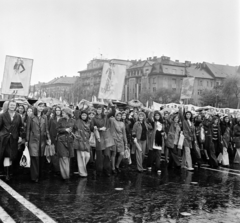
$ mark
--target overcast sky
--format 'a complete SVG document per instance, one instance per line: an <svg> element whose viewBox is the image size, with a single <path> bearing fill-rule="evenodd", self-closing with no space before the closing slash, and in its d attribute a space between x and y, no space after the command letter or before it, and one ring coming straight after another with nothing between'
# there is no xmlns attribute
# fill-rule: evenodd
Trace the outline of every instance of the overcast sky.
<svg viewBox="0 0 240 223"><path fill-rule="evenodd" d="M93 58L102 55L106 58L133 59L144 59L148 57L165 55L174 60L198 62L208 61L218 64L240 65L240 1L236 0L0 0L0 81L3 74L6 55L17 56L34 59L32 78L32 84L41 81L49 81L55 77L64 75L71 76L76 76L78 71L85 69L88 62Z"/></svg>

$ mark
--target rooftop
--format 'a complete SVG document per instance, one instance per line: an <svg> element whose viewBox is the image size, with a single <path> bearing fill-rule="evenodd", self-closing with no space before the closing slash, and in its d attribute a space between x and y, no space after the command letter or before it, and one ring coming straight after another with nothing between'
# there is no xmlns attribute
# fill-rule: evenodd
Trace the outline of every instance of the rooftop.
<svg viewBox="0 0 240 223"><path fill-rule="evenodd" d="M200 67L196 65L192 65L192 66L187 68L187 71L189 75L197 78L213 79L214 79L206 70L201 67Z"/></svg>
<svg viewBox="0 0 240 223"><path fill-rule="evenodd" d="M204 63L209 69L215 77L220 78L225 78L229 76L236 75L238 70L238 66L221 65L217 64L210 63L206 62L204 62Z"/></svg>
<svg viewBox="0 0 240 223"><path fill-rule="evenodd" d="M60 84L74 84L76 82L77 78L78 77L72 77L62 76L60 77L54 78L54 79L45 84L45 85Z"/></svg>

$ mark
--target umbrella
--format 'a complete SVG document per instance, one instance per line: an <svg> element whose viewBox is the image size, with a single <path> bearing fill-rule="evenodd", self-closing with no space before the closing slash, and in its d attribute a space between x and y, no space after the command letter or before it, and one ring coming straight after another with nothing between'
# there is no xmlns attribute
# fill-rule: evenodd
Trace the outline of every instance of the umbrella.
<svg viewBox="0 0 240 223"><path fill-rule="evenodd" d="M128 102L128 105L132 107L140 107L144 105L138 100L132 100Z"/></svg>

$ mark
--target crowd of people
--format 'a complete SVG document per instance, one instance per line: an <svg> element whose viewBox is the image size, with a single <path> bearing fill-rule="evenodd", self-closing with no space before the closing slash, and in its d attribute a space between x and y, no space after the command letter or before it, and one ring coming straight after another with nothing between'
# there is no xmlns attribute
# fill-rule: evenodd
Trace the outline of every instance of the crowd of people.
<svg viewBox="0 0 240 223"><path fill-rule="evenodd" d="M208 165L212 168L217 168L221 165L229 166L229 157L233 158L236 163L240 163L240 118L225 116L212 115L208 113L200 112L195 116L189 111L185 111L183 103L179 109L171 112L163 109L158 111L146 110L139 108L118 108L110 101L108 107L100 104L93 108L82 109L71 107L52 106L52 108L46 107L45 103L39 100L32 106L17 105L14 99L4 102L0 116L0 170L7 182L13 177L12 173L19 168L19 162L24 158L23 151L28 150L30 157L30 176L32 181L37 183L43 175L43 171L47 160L50 164L51 171L61 176L64 181L68 181L75 170L72 166L76 163L77 171L80 177L87 177L89 165L92 165L97 176L116 174L120 174L122 161L125 157L129 165L136 166L136 170L140 173L146 170L161 173L161 168L185 169L193 172L195 168L200 168L202 164Z"/></svg>

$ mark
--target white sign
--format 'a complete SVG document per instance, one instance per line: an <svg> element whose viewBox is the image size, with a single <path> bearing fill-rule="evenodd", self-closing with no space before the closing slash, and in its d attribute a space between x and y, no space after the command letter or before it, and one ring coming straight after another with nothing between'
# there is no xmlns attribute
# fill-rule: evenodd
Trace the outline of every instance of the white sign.
<svg viewBox="0 0 240 223"><path fill-rule="evenodd" d="M27 96L28 97L31 78L32 71L33 61L32 59L29 59L11 56L6 56L4 72L2 83L2 94L12 95Z"/></svg>
<svg viewBox="0 0 240 223"><path fill-rule="evenodd" d="M194 86L194 82L195 78L193 77L186 77L188 78L183 78L182 86L181 95L181 99L190 99L192 97Z"/></svg>
<svg viewBox="0 0 240 223"><path fill-rule="evenodd" d="M123 65L108 63L104 63L100 85L98 98L103 99L117 100L121 100L123 91L124 84L126 72L126 67L127 66Z"/></svg>

